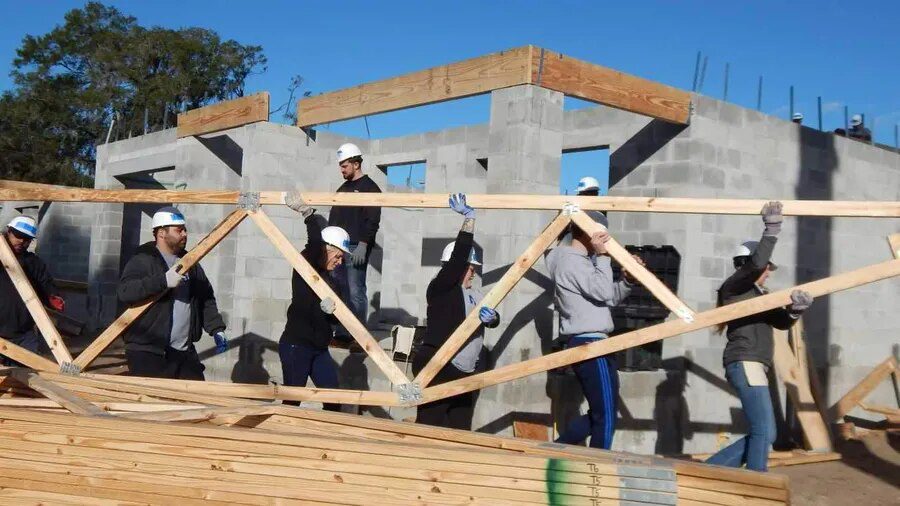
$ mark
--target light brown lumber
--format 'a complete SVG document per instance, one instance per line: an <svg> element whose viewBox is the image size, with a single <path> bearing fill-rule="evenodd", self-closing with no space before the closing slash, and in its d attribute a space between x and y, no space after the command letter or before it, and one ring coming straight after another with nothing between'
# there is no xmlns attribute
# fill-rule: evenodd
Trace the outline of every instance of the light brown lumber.
<svg viewBox="0 0 900 506"><path fill-rule="evenodd" d="M895 233L888 236L887 238L891 252L894 258L900 258L900 233Z"/></svg>
<svg viewBox="0 0 900 506"><path fill-rule="evenodd" d="M5 356L26 366L36 370L55 371L59 370L59 365L35 353L21 347L1 337L0 338L0 354Z"/></svg>
<svg viewBox="0 0 900 506"><path fill-rule="evenodd" d="M214 104L177 114L177 138L204 134L262 121L268 121L270 97L268 92L261 92L256 94Z"/></svg>
<svg viewBox="0 0 900 506"><path fill-rule="evenodd" d="M480 307L496 308L513 288L531 268L534 264L571 221L570 216L560 212L516 260L479 303L445 341L413 381L421 388L425 388L452 358L482 324L479 315Z"/></svg>
<svg viewBox="0 0 900 506"><path fill-rule="evenodd" d="M841 454L833 452L806 452L802 453L799 453L794 456L786 458L774 459L770 461L769 467L780 467L796 465L825 462L839 460L842 458Z"/></svg>
<svg viewBox="0 0 900 506"><path fill-rule="evenodd" d="M51 321L47 312L10 246L4 235L0 240L0 261L7 273L53 355L59 364L72 362L72 358L59 333Z"/></svg>
<svg viewBox="0 0 900 506"><path fill-rule="evenodd" d="M747 300L720 307L697 314L692 324L681 320L673 320L581 346L553 353L524 362L507 366L428 388L422 392L422 403L453 396L556 368L685 333L717 325L750 315L785 306L790 303L790 294L794 289L804 290L817 297L900 275L900 259L877 264Z"/></svg>
<svg viewBox="0 0 900 506"><path fill-rule="evenodd" d="M302 127L348 119L485 93L498 89L528 83L530 79L530 63L531 46L525 46L386 79L301 99L297 104L297 126Z"/></svg>
<svg viewBox="0 0 900 506"><path fill-rule="evenodd" d="M3 487L0 491L0 503L10 506L26 505L31 506L37 505L44 506L132 506L147 504L143 503L90 497L57 493L46 491L40 491Z"/></svg>
<svg viewBox="0 0 900 506"><path fill-rule="evenodd" d="M95 360L99 355L135 321L139 318L158 300L168 291L166 290L142 303L129 307L111 324L85 349L81 352L74 362L78 366L83 370ZM179 260L175 267L178 272L186 272L197 263L235 228L246 217L247 213L244 209L236 209L227 216L194 247Z"/></svg>
<svg viewBox="0 0 900 506"><path fill-rule="evenodd" d="M785 488L774 488L730 482L725 486L722 481L718 480L691 476L679 475L676 480L679 487L685 487L694 489L719 490L725 489L732 494L747 497L755 497L774 500L784 503L788 502L790 498L789 490Z"/></svg>
<svg viewBox="0 0 900 506"><path fill-rule="evenodd" d="M173 203L237 204L241 192L214 190L207 191L177 190L119 190L72 188L30 188L0 189L0 201L19 201L23 200L69 202L122 203Z"/></svg>
<svg viewBox="0 0 900 506"><path fill-rule="evenodd" d="M60 279L54 279L54 285L58 288L62 290L67 290L83 292L87 292L88 288L88 283L79 281L66 280Z"/></svg>
<svg viewBox="0 0 900 506"><path fill-rule="evenodd" d="M574 97L678 124L687 124L690 116L691 94L685 91L656 82L627 74L598 65L539 48L532 48L532 83Z"/></svg>
<svg viewBox="0 0 900 506"><path fill-rule="evenodd" d="M60 386L40 377L35 372L24 369L15 368L10 371L10 375L24 385L35 390L56 403L70 411L77 414L97 416L109 416L104 410L79 397L73 393Z"/></svg>
<svg viewBox="0 0 900 506"><path fill-rule="evenodd" d="M605 245L609 255L613 258L664 305L677 316L689 323L694 319L695 313L652 273L634 259L632 255L611 236ZM607 228L596 222L582 211L572 213L572 219L576 226L589 235L598 232L605 232Z"/></svg>
<svg viewBox="0 0 900 506"><path fill-rule="evenodd" d="M900 424L900 409L884 406L870 405L859 401L858 406L866 411L883 415L889 424Z"/></svg>
<svg viewBox="0 0 900 506"><path fill-rule="evenodd" d="M234 406L215 408L199 408L175 409L166 411L142 412L120 415L121 417L136 420L142 420L166 422L203 421L222 415L251 416L268 415L272 413L270 406L256 404L247 406Z"/></svg>
<svg viewBox="0 0 900 506"><path fill-rule="evenodd" d="M264 212L260 210L251 212L251 217L269 239L310 287L316 295L323 299L330 298L335 303L335 309L333 314L344 326L366 353L394 385L408 384L409 380L382 348L365 327L356 317L326 281L321 278L318 273L284 235Z"/></svg>
<svg viewBox="0 0 900 506"><path fill-rule="evenodd" d="M725 506L769 506L784 505L788 501L780 500L775 500L756 497L747 497L732 493L726 486L719 489L700 489L683 486L679 486L678 491L679 505L683 501L698 501L707 504L711 504Z"/></svg>
<svg viewBox="0 0 900 506"><path fill-rule="evenodd" d="M199 409L204 407L196 404L192 405L177 403L154 403L132 402L114 402L93 402L96 406L106 411L144 413L151 412L168 411L193 408ZM8 399L0 399L0 407L37 408L51 408L64 409L57 403L49 399L43 398L10 398Z"/></svg>
<svg viewBox="0 0 900 506"><path fill-rule="evenodd" d="M835 422L842 418L870 393L886 378L897 370L897 363L895 358L891 356L881 363L877 365L874 369L846 394L832 406L829 413L829 417L831 421ZM900 259L893 261L900 262Z"/></svg>
<svg viewBox="0 0 900 506"><path fill-rule="evenodd" d="M777 374L785 386L788 396L794 407L796 416L800 423L808 450L820 452L830 452L832 448L830 433L815 403L806 371L802 369L797 356L795 356L787 342L788 332L784 330L774 329L773 341L774 345L773 360ZM800 339L799 335L794 335L795 343Z"/></svg>

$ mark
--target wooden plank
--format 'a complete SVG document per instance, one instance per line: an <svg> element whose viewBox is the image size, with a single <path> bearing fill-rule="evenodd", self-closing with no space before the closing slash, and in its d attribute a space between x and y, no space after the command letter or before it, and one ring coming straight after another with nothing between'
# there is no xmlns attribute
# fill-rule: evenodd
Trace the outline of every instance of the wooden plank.
<svg viewBox="0 0 900 506"><path fill-rule="evenodd" d="M473 310L466 317L441 346L414 380L421 388L425 388L466 342L475 330L481 326L479 315L480 308L484 306L495 308L500 304L505 297L530 269L534 264L571 221L570 216L560 212L543 231L516 260Z"/></svg>
<svg viewBox="0 0 900 506"><path fill-rule="evenodd" d="M532 83L577 98L683 125L689 123L691 96L689 92L646 79L641 78L544 49L534 48L532 52Z"/></svg>
<svg viewBox="0 0 900 506"><path fill-rule="evenodd" d="M887 238L892 255L896 258L900 258L900 233L895 233L888 236Z"/></svg>
<svg viewBox="0 0 900 506"><path fill-rule="evenodd" d="M609 255L617 261L624 269L630 273L665 306L681 319L689 323L695 318L695 312L683 302L653 274L635 260L629 252L611 236L606 245ZM596 222L581 210L572 214L572 221L588 235L598 232L606 231L606 227Z"/></svg>
<svg viewBox="0 0 900 506"><path fill-rule="evenodd" d="M17 368L10 371L11 376L24 385L37 391L72 412L78 414L97 416L109 416L104 410L79 397L66 389L39 376L36 372Z"/></svg>
<svg viewBox="0 0 900 506"><path fill-rule="evenodd" d="M26 366L36 370L55 371L59 370L59 365L41 356L23 348L1 337L0 338L0 354L1 354Z"/></svg>
<svg viewBox="0 0 900 506"><path fill-rule="evenodd" d="M804 464L816 463L840 460L842 456L840 453L830 452L796 452L795 456L770 460L769 466L770 468Z"/></svg>
<svg viewBox="0 0 900 506"><path fill-rule="evenodd" d="M53 355L59 364L71 363L73 360L59 333L51 321L47 312L5 237L0 237L0 261L6 271Z"/></svg>
<svg viewBox="0 0 900 506"><path fill-rule="evenodd" d="M515 420L513 423L514 435L515 437L539 441L549 441L549 431L550 427L541 423Z"/></svg>
<svg viewBox="0 0 900 506"><path fill-rule="evenodd" d="M211 419L217 416L226 415L248 416L269 415L273 413L272 406L255 404L244 406L236 406L213 408L200 408L176 409L164 411L144 412L125 414L120 417L131 419L170 422L195 421L203 421Z"/></svg>
<svg viewBox="0 0 900 506"><path fill-rule="evenodd" d="M394 385L408 384L409 380L371 335L365 326L361 323L340 298L326 282L322 280L317 272L283 234L262 210L250 213L253 220L304 280L321 299L330 298L335 302L335 308L334 315L344 326L366 353Z"/></svg>
<svg viewBox="0 0 900 506"><path fill-rule="evenodd" d="M891 356L877 366L855 386L833 405L829 413L829 417L832 422L836 422L843 417L870 393L885 379L897 370L897 363L895 358ZM893 260L896 262L900 262L900 260Z"/></svg>
<svg viewBox="0 0 900 506"><path fill-rule="evenodd" d="M807 449L819 452L830 452L832 448L830 433L817 407L810 388L807 371L801 367L797 356L792 352L788 342L788 332L784 330L774 329L773 339L774 343L773 359L777 374L785 385L788 396L791 401L798 419L802 428ZM795 336L794 341L798 340L799 336Z"/></svg>
<svg viewBox="0 0 900 506"><path fill-rule="evenodd" d="M58 288L62 290L66 290L82 292L87 292L89 287L88 283L84 282L67 280L58 279L54 279L54 285Z"/></svg>
<svg viewBox="0 0 900 506"><path fill-rule="evenodd" d="M900 409L884 406L870 405L859 401L858 406L864 410L867 411L885 416L888 423L891 424L900 424Z"/></svg>
<svg viewBox="0 0 900 506"><path fill-rule="evenodd" d="M74 362L78 366L83 370L89 365L117 338L152 305L166 293L162 292L156 296L142 303L129 307L111 324L85 349L81 352ZM176 266L179 272L185 272L198 262L234 229L248 215L244 209L235 209L192 249L181 258Z"/></svg>
<svg viewBox="0 0 900 506"><path fill-rule="evenodd" d="M790 293L796 289L804 290L817 297L900 275L900 259L873 265L831 277L699 313L691 324L681 320L673 320L616 336L586 345L557 352L524 362L507 366L428 388L422 392L421 404L475 390L626 349L685 333L710 327L746 316L785 306L790 303Z"/></svg>
<svg viewBox="0 0 900 506"><path fill-rule="evenodd" d="M378 81L368 83L299 100L297 106L297 126L303 127L327 123L485 93L502 88L525 84L530 82L531 46L525 46Z"/></svg>
<svg viewBox="0 0 900 506"><path fill-rule="evenodd" d="M268 121L270 96L268 92L262 92L256 94L222 102L177 114L177 138L204 134L262 121Z"/></svg>

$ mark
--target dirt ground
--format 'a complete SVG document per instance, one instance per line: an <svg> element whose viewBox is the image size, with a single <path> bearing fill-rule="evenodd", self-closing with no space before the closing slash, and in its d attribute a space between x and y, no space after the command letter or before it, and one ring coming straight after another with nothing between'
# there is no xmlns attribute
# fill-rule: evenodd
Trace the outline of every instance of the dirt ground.
<svg viewBox="0 0 900 506"><path fill-rule="evenodd" d="M790 479L793 506L826 506L830 505L873 506L900 506L900 435L895 434L888 438L883 432L868 435L861 441L840 442L836 450L843 455L839 461L774 468L770 472L787 475Z"/></svg>

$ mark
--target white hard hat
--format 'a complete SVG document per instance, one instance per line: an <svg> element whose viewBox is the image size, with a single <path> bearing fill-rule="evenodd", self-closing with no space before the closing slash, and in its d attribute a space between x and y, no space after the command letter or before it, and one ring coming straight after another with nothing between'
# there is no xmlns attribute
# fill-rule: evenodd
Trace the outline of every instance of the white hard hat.
<svg viewBox="0 0 900 506"><path fill-rule="evenodd" d="M576 188L576 192L579 193L586 191L593 190L598 190L599 192L600 186L599 181L593 177L588 176L580 179L578 184Z"/></svg>
<svg viewBox="0 0 900 506"><path fill-rule="evenodd" d="M339 164L346 160L353 157L362 156L362 153L358 146L352 143L345 143L340 146L337 151L337 160Z"/></svg>
<svg viewBox="0 0 900 506"><path fill-rule="evenodd" d="M350 244L349 235L343 228L336 226L329 226L322 229L321 235L324 242L338 248L346 253L351 253L349 249Z"/></svg>
<svg viewBox="0 0 900 506"><path fill-rule="evenodd" d="M856 126L862 124L863 120L861 114L854 114L851 118L850 123L851 125Z"/></svg>
<svg viewBox="0 0 900 506"><path fill-rule="evenodd" d="M792 119L795 120L802 120L804 117L802 113L800 112L795 112L794 114L793 112Z"/></svg>
<svg viewBox="0 0 900 506"><path fill-rule="evenodd" d="M746 241L739 245L736 249L733 255L734 258L750 256L755 252L759 244L759 241ZM770 270L777 270L778 266L773 262L769 261Z"/></svg>
<svg viewBox="0 0 900 506"><path fill-rule="evenodd" d="M152 219L152 229L155 229L159 227L170 226L185 226L186 224L183 214L176 208L171 206L162 208L155 212Z"/></svg>
<svg viewBox="0 0 900 506"><path fill-rule="evenodd" d="M9 222L8 227L17 231L33 239L36 238L38 231L37 222L31 217L22 215L14 218Z"/></svg>
<svg viewBox="0 0 900 506"><path fill-rule="evenodd" d="M450 259L455 246L455 241L454 241L445 246L441 256L441 262L448 262ZM469 255L469 263L473 265L482 265L477 256L476 252L473 247Z"/></svg>

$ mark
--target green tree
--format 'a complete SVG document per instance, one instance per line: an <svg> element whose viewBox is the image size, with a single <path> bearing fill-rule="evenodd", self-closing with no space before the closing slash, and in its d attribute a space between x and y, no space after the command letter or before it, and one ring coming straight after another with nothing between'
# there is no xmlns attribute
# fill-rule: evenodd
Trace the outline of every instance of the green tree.
<svg viewBox="0 0 900 506"><path fill-rule="evenodd" d="M0 178L67 184L86 184L92 178L95 159L95 146L109 135L116 139L175 125L178 111L200 107L212 102L243 96L246 78L266 70L266 59L260 46L244 46L233 40L223 40L213 31L195 27L176 30L158 27L143 27L131 16L96 2L90 2L82 8L67 12L64 23L43 36L25 36L13 62L14 89L0 95ZM115 128L109 128L115 118Z"/></svg>

